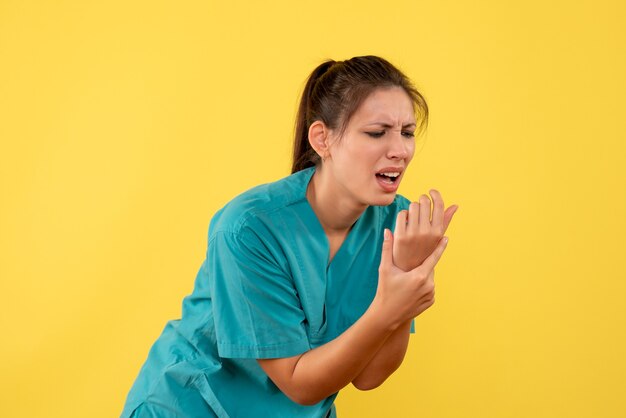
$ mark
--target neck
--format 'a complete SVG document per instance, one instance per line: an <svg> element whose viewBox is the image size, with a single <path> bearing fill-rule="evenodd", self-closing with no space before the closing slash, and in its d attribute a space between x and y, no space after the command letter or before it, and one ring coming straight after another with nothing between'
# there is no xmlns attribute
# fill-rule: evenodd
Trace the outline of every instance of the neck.
<svg viewBox="0 0 626 418"><path fill-rule="evenodd" d="M320 165L316 169L312 179L307 188L306 197L326 233L329 234L346 234L361 215L368 206L357 202L343 190L339 190L336 182L332 179L328 170L323 170Z"/></svg>

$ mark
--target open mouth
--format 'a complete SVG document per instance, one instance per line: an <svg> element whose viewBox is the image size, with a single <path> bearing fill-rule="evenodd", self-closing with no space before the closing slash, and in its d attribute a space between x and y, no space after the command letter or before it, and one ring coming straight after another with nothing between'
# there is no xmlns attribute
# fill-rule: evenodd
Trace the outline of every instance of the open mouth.
<svg viewBox="0 0 626 418"><path fill-rule="evenodd" d="M384 182L389 184L393 184L397 182L400 176L400 172L386 172L382 173L376 173L376 177L383 181Z"/></svg>

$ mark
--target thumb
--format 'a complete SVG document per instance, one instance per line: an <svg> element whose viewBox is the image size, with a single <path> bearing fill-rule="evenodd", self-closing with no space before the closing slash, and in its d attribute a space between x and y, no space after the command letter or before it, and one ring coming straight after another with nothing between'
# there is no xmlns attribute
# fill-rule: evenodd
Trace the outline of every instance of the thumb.
<svg viewBox="0 0 626 418"><path fill-rule="evenodd" d="M445 210L444 215L444 220L443 224L444 228L444 233L446 232L454 214L455 214L458 209L458 205L453 205Z"/></svg>
<svg viewBox="0 0 626 418"><path fill-rule="evenodd" d="M385 227L384 232L384 238L382 248L380 267L383 268L390 268L393 264L393 236L392 231Z"/></svg>

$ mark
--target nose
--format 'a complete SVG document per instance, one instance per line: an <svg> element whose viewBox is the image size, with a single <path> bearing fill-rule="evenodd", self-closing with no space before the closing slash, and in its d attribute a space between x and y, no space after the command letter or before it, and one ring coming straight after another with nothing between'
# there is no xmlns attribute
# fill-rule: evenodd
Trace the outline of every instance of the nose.
<svg viewBox="0 0 626 418"><path fill-rule="evenodd" d="M387 157L391 159L398 160L406 159L409 155L408 144L409 141L404 137L402 136L401 132L395 132L392 136L391 134L390 142L387 154Z"/></svg>

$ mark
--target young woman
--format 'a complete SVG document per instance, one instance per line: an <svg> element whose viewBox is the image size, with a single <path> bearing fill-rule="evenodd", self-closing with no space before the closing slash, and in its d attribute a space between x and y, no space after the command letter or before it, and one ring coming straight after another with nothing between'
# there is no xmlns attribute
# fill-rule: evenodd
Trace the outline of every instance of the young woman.
<svg viewBox="0 0 626 418"><path fill-rule="evenodd" d="M405 354L414 318L434 303L434 268L444 251L448 238L443 236L458 205L445 209L441 194L431 189L432 202L426 194L413 204L396 192L414 153L414 134L427 123L428 109L425 100L401 72L384 59L371 55L343 61L327 61L317 67L308 78L297 116L292 174L273 183L260 185L236 197L214 215L209 228L207 256L197 275L193 293L184 299L182 319L169 322L151 350L127 398L122 417L335 417L333 402L339 390L351 383L362 391L377 387L400 366Z"/></svg>

